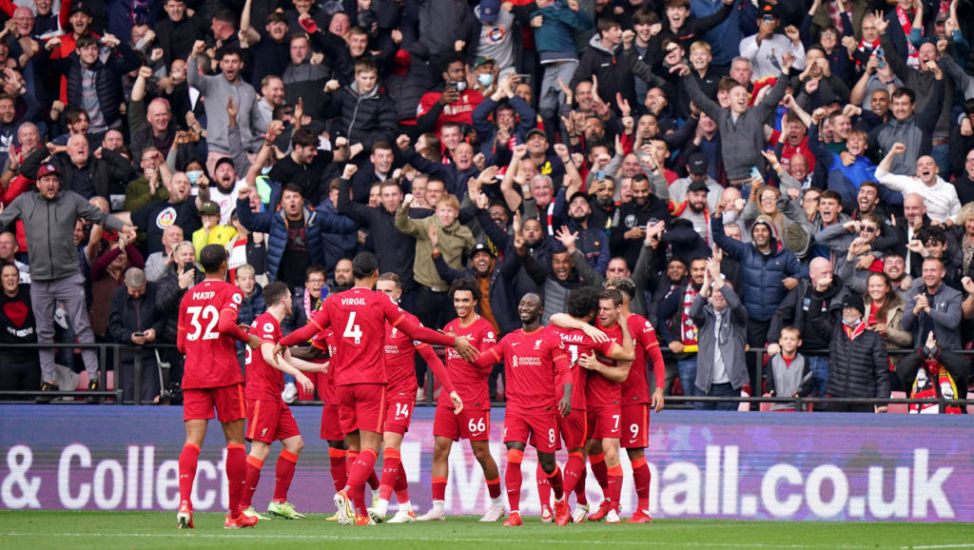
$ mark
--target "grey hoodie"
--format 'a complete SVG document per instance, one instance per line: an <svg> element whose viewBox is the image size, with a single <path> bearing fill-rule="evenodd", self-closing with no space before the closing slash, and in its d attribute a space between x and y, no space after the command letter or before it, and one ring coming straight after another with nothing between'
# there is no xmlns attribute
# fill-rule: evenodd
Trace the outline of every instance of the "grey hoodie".
<svg viewBox="0 0 974 550"><path fill-rule="evenodd" d="M73 239L74 226L79 217L114 230L121 229L124 225L122 221L101 211L75 192L62 190L51 200L44 199L37 191L26 192L18 197L0 213L0 227L12 229L11 225L18 219L23 220L30 260L30 273L33 281L53 281L80 273L78 252Z"/></svg>

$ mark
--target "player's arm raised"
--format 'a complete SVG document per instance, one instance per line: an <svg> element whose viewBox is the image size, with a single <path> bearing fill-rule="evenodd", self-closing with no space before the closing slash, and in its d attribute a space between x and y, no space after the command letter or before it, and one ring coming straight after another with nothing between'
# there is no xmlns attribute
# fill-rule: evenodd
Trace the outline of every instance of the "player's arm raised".
<svg viewBox="0 0 974 550"><path fill-rule="evenodd" d="M431 346L424 343L415 346L416 350L430 368L434 376L440 383L442 388L446 390L454 406L454 413L458 415L463 409L463 404L460 397L452 383L447 370L438 356Z"/></svg>
<svg viewBox="0 0 974 550"><path fill-rule="evenodd" d="M320 308L304 327L294 331L283 338L278 342L274 349L274 354L279 355L283 354L286 348L291 346L300 344L310 339L319 332L330 326L330 321L326 308Z"/></svg>
<svg viewBox="0 0 974 550"><path fill-rule="evenodd" d="M479 351L472 345L467 337L444 334L430 329L423 326L417 321L404 314L390 300L386 314L386 318L388 322L414 340L419 340L431 344L448 346L452 347L468 361L472 361L479 356Z"/></svg>
<svg viewBox="0 0 974 550"><path fill-rule="evenodd" d="M597 342L602 343L607 342L610 340L605 333L592 325L583 321L576 319L565 313L556 313L549 318L549 323L560 328L582 330L588 336Z"/></svg>

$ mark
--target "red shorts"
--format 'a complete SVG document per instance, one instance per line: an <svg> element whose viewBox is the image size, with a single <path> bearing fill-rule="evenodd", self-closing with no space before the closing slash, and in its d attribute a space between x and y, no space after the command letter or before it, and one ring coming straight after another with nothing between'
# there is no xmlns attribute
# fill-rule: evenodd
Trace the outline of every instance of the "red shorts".
<svg viewBox="0 0 974 550"><path fill-rule="evenodd" d="M325 403L322 410L320 430L320 439L328 441L341 441L345 438L341 428L339 408L338 404L333 404Z"/></svg>
<svg viewBox="0 0 974 550"><path fill-rule="evenodd" d="M247 400L247 423L246 440L257 441L269 444L277 440L282 440L301 435L290 408L279 396L277 399Z"/></svg>
<svg viewBox="0 0 974 550"><path fill-rule="evenodd" d="M355 384L336 387L339 406L339 419L342 432L346 435L361 430L382 433L385 409L385 384Z"/></svg>
<svg viewBox="0 0 974 550"><path fill-rule="evenodd" d="M587 415L585 409L572 409L570 413L567 417L557 416L559 431L564 442L565 446L568 450L581 449L584 447L588 437Z"/></svg>
<svg viewBox="0 0 974 550"><path fill-rule="evenodd" d="M384 431L404 435L408 430L415 405L415 391L410 395L395 395L387 401L384 427Z"/></svg>
<svg viewBox="0 0 974 550"><path fill-rule="evenodd" d="M589 439L599 440L608 438L615 439L621 439L621 408L617 406L612 407L606 407L594 408L590 407L587 411L587 422L590 430Z"/></svg>
<svg viewBox="0 0 974 550"><path fill-rule="evenodd" d="M625 405L622 408L622 413L621 422L622 426L621 443L621 447L628 448L644 449L648 447L649 439L649 405L642 403Z"/></svg>
<svg viewBox="0 0 974 550"><path fill-rule="evenodd" d="M536 448L538 452L547 453L553 453L557 450L558 440L558 413L539 411L538 413L530 415L514 413L507 413L505 417L504 434L503 442L514 442L529 443Z"/></svg>
<svg viewBox="0 0 974 550"><path fill-rule="evenodd" d="M244 396L244 384L235 385L212 388L183 389L183 399L184 421L200 419L208 420L214 418L214 406L216 409L216 416L221 423L226 423L247 418Z"/></svg>
<svg viewBox="0 0 974 550"><path fill-rule="evenodd" d="M482 410L464 408L459 415L454 414L453 409L438 406L435 413L433 429L434 437L446 437L456 441L462 438L472 441L488 441L490 434L490 409Z"/></svg>

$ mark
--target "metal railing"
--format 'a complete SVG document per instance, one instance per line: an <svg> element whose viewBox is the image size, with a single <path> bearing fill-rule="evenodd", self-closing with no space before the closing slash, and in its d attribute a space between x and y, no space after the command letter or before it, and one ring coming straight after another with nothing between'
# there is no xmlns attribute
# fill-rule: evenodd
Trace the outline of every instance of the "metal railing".
<svg viewBox="0 0 974 550"><path fill-rule="evenodd" d="M143 351L174 349L176 345L156 343L138 346L115 343L56 343L51 345L29 344L9 344L4 346L4 350L21 349L94 349L98 352L99 367L99 391L76 391L0 390L0 403L17 403L12 398L60 397L109 399L113 404L123 404L123 386L130 369L133 377L133 404L142 405L141 395ZM974 404L972 399L914 398L899 398L799 397L767 397L762 395L746 396L700 396L666 395L667 408L687 408L695 402L707 403L716 402L793 404L796 410L802 410L807 405L825 405L833 403L866 405L917 404L937 404L942 407L953 406L965 408ZM418 406L436 406L435 381L431 371L426 369L423 398L416 401ZM756 356L754 380L763 380L766 368L762 361L765 350L761 348L752 348L744 353L748 356ZM131 354L133 367L129 369L122 369L121 354ZM323 402L319 400L303 400L293 403L300 406L320 406ZM820 356L828 354L827 350L802 350L804 356ZM900 356L914 353L911 349L889 350L890 355ZM108 370L114 371L114 389L108 390ZM957 355L974 356L974 350L957 350ZM672 359L673 355L669 350L663 348L664 359ZM445 355L443 347L435 347L435 351L441 356ZM504 406L504 401L495 401L492 406Z"/></svg>

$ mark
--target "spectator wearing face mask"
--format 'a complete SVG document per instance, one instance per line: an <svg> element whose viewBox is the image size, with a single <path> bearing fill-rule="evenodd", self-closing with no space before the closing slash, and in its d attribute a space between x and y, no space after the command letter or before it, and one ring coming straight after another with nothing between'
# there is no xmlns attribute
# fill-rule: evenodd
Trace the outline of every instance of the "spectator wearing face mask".
<svg viewBox="0 0 974 550"><path fill-rule="evenodd" d="M867 330L864 314L866 310L861 296L852 292L843 298L840 309L823 312L816 308L809 312L815 330L822 334L830 334L829 361L830 369L827 390L828 395L832 397L889 398L889 382L886 344L877 331ZM886 406L867 403L840 403L834 402L827 405L827 412L886 412Z"/></svg>

